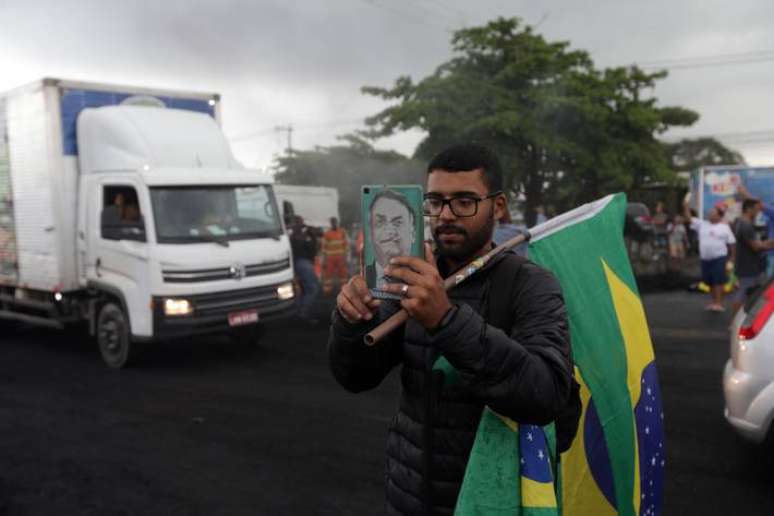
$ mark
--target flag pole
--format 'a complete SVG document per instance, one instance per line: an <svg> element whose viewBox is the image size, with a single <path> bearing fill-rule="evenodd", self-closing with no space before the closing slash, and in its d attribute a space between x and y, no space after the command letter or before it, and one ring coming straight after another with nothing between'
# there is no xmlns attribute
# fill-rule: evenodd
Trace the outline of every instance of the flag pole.
<svg viewBox="0 0 774 516"><path fill-rule="evenodd" d="M528 242L532 236L529 230L508 240L502 244L496 247L483 256L475 259L455 273L444 280L444 289L448 291L461 283L481 269L493 258L499 254L505 251L513 248L524 242ZM408 320L409 316L406 310L402 309L381 323L363 337L365 342L368 346L373 346Z"/></svg>

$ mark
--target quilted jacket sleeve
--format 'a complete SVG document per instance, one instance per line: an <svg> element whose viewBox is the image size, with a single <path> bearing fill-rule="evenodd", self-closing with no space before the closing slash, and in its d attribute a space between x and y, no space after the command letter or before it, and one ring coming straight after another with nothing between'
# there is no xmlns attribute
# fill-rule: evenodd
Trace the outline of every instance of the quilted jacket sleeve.
<svg viewBox="0 0 774 516"><path fill-rule="evenodd" d="M366 333L398 309L385 302L380 309L377 317L372 321L355 324L350 324L339 314L338 310L334 310L329 334L328 345L329 365L334 377L346 390L356 393L375 388L387 376L394 366L401 362L401 347L403 327L373 346L367 346L363 339Z"/></svg>
<svg viewBox="0 0 774 516"><path fill-rule="evenodd" d="M461 380L486 404L499 413L520 422L543 425L555 420L566 405L570 395L572 375L569 330L563 296L558 282L552 274L532 263L525 263L514 280L512 306L514 325L508 334L486 323L483 318L467 305L461 305L450 322L431 336L432 343L458 371Z"/></svg>

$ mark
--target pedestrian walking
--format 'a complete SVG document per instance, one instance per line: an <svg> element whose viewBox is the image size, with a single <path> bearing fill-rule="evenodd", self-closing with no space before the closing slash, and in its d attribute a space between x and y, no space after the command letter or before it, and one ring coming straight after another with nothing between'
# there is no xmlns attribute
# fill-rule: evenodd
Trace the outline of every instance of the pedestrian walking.
<svg viewBox="0 0 774 516"><path fill-rule="evenodd" d="M334 284L340 289L349 279L349 273L347 261L347 257L349 250L348 238L346 232L343 228L339 227L337 218L333 217L330 220L331 227L323 234L321 251L323 264L322 263L323 295L329 295L333 292Z"/></svg>
<svg viewBox="0 0 774 516"><path fill-rule="evenodd" d="M308 324L314 325L319 322L312 316L311 311L320 289L317 277L315 273L315 259L318 247L316 230L305 225L302 216L296 216L291 231L290 237L295 273L303 294L299 297L297 306L299 319Z"/></svg>
<svg viewBox="0 0 774 516"><path fill-rule="evenodd" d="M709 311L720 312L726 311L723 304L724 286L727 280L727 264L734 261L734 257L736 240L728 224L722 221L723 214L718 207L713 207L708 213L708 220L703 220L696 217L692 217L687 203L684 204L684 212L686 219L690 220L690 227L698 233L702 275L702 279L710 288L711 302L704 308Z"/></svg>
<svg viewBox="0 0 774 516"><path fill-rule="evenodd" d="M761 210L761 201L749 197L742 202L742 214L736 225L736 250L735 271L739 281L739 285L734 297L733 308L734 314L744 303L750 292L759 286L766 271L766 252L774 248L774 240L761 241L754 226L754 222Z"/></svg>
<svg viewBox="0 0 774 516"><path fill-rule="evenodd" d="M375 388L396 365L402 365L402 391L397 415L393 420L387 439L386 512L391 515L452 514L484 406L519 423L542 425L557 421L557 451L568 449L575 433L580 412L580 401L575 383L567 317L560 285L550 272L511 252L501 253L457 288L447 293L442 279L493 248L492 239L495 222L503 216L507 200L502 192L502 172L496 156L479 145L459 145L441 152L429 163L424 207L438 251L434 256L427 244L425 260L415 257L394 257L386 272L405 285L391 284L385 287L402 298L399 302L373 299L362 275L353 276L338 295L328 342L331 369L337 381L348 391L359 392ZM368 348L363 341L364 335L402 307L408 311L411 319L379 344ZM444 382L445 375L432 367L441 354L458 372L463 382Z"/></svg>

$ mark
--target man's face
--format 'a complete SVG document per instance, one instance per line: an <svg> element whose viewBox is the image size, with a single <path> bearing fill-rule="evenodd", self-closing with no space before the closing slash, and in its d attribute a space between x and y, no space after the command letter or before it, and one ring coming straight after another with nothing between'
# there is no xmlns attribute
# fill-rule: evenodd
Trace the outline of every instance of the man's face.
<svg viewBox="0 0 774 516"><path fill-rule="evenodd" d="M708 219L709 219L711 223L716 223L720 222L722 217L721 218L720 212L716 209L718 208L711 208L708 213Z"/></svg>
<svg viewBox="0 0 774 516"><path fill-rule="evenodd" d="M372 237L377 261L384 267L390 258L410 255L414 237L414 228L412 216L408 208L402 203L394 199L383 197L376 200L371 207L371 221Z"/></svg>
<svg viewBox="0 0 774 516"><path fill-rule="evenodd" d="M445 205L439 216L430 218L431 228L440 256L459 261L467 261L491 243L493 229L496 221L504 215L505 201L504 195L493 198L479 202L477 213L471 217L458 217L453 214L449 206ZM427 188L427 195L437 195L446 199L461 196L471 196L482 198L491 193L484 182L482 170L452 173L441 170L434 170L428 175Z"/></svg>

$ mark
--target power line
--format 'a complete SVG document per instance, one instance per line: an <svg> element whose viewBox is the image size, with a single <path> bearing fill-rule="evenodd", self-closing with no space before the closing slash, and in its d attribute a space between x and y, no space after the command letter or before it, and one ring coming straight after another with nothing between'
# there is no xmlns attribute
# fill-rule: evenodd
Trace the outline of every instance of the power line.
<svg viewBox="0 0 774 516"><path fill-rule="evenodd" d="M443 9L449 12L451 12L461 17L466 17L467 13L457 7L451 6L446 3L439 0L423 0L426 2L431 3L442 8Z"/></svg>
<svg viewBox="0 0 774 516"><path fill-rule="evenodd" d="M697 68L707 68L732 65L748 64L764 62L770 61L774 61L774 50L766 50L764 51L754 51L732 54L721 54L709 56L701 56L677 59L668 59L635 63L639 67L646 70L659 69L675 70Z"/></svg>
<svg viewBox="0 0 774 516"><path fill-rule="evenodd" d="M694 140L711 138L728 142L763 141L774 140L774 129L765 129L763 130L741 132L736 132L696 135L687 135L683 137L679 137L667 138L663 140L667 143L677 143L683 140Z"/></svg>
<svg viewBox="0 0 774 516"><path fill-rule="evenodd" d="M403 20L422 25L431 25L448 30L450 29L444 25L441 25L430 21L430 20L414 17L413 13L411 13L377 2L377 0L360 0L363 2L373 7L378 8L397 16L403 19Z"/></svg>
<svg viewBox="0 0 774 516"><path fill-rule="evenodd" d="M293 125L293 131L305 131L337 127L351 126L363 124L365 118L354 118L352 119L341 119L317 124L297 125ZM276 133L279 126L272 126L244 133L226 138L232 143L251 139L271 136Z"/></svg>

